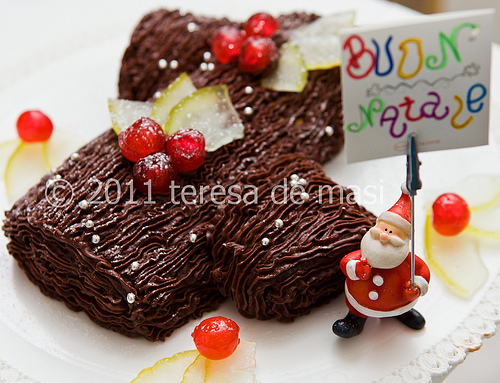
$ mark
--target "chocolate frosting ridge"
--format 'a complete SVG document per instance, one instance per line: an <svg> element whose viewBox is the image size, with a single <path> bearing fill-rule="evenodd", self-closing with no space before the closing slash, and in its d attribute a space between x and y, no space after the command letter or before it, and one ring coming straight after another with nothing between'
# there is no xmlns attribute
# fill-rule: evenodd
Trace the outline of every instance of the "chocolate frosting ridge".
<svg viewBox="0 0 500 383"><path fill-rule="evenodd" d="M200 66L214 30L231 22L161 10L145 16L134 32L120 71L120 97L146 100L186 70L198 87L226 83L233 102L244 123L245 137L208 154L204 165L198 171L179 177L178 188L192 186L191 203L179 203L179 195L153 195L154 203L131 187L132 164L121 155L114 132L109 130L79 150L80 160L67 160L56 172L70 187L56 189L59 205L49 198L53 192L45 183L55 175L47 175L6 213L4 230L10 241L8 248L29 277L45 294L62 301L73 310L82 310L97 324L130 336L142 336L150 340L163 339L189 320L215 308L227 296L232 298L243 315L263 319L276 318L284 322L309 312L311 308L326 302L342 290L344 277L338 266L341 256L357 247L363 232L374 222L374 216L356 204L346 204L340 197L346 190L330 181L316 161L324 162L339 151L343 143L339 68L311 72L305 91L297 94L270 91L259 87L259 78L239 72L233 64L214 63L214 71L203 71ZM305 179L309 202L294 204L291 195L273 194L274 188L294 173ZM296 13L279 17L282 28L274 37L279 45L286 40L290 29L315 19L315 15ZM211 192L216 185L236 188L233 196L222 195L211 201ZM257 188L258 203L245 203L243 197L249 184ZM319 203L321 186L331 186L334 191L331 202ZM179 61L176 69L160 70L157 63L160 58ZM186 28L192 21L199 27L191 34ZM273 226L278 217L285 225L279 230ZM325 126L333 126L333 135L326 134ZM243 112L248 105L254 110L250 116ZM276 204L272 196L280 198L286 203ZM86 209L78 204L85 200L90 204ZM263 238L269 238L269 244L262 245ZM244 91L247 86L252 86L252 93Z"/></svg>

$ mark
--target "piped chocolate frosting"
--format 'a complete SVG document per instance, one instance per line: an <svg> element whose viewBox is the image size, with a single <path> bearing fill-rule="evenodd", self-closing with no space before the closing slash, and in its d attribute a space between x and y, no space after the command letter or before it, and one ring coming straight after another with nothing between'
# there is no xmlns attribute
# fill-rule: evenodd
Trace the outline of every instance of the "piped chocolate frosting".
<svg viewBox="0 0 500 383"><path fill-rule="evenodd" d="M179 177L177 191L172 194L145 196L131 186L132 164L122 156L114 132L109 130L79 150L78 160L68 159L56 172L68 187L55 190L49 181L56 175L47 175L6 213L4 230L10 241L8 249L29 277L46 295L62 301L73 310L82 310L97 324L129 336L142 336L149 340L164 339L189 320L215 308L226 297L232 298L241 314L250 317L289 321L328 301L342 290L344 278L338 267L341 257L358 246L362 236L374 222L374 216L361 207L343 199L350 192L328 179L318 162L325 162L340 150L343 143L339 68L310 72L306 89L300 94L277 92L261 88L259 78L240 72L234 64L218 64L213 57L214 70L200 69L214 30L230 21L180 14L176 11L160 10L145 16L135 30L123 59L119 88L121 98L145 100L164 88L182 72L188 72L197 87L225 83L245 126L245 137L208 154L205 164L195 172ZM293 14L279 17L281 29L274 37L279 45L286 40L290 29L315 19L316 15ZM160 69L157 62L178 60L174 68ZM292 177L303 189L292 192ZM189 187L189 197L183 201L179 193ZM289 193L284 195L284 180L288 180ZM212 193L216 187L232 193ZM246 107L252 107L252 114L244 113ZM244 198L250 190L256 195Z"/></svg>

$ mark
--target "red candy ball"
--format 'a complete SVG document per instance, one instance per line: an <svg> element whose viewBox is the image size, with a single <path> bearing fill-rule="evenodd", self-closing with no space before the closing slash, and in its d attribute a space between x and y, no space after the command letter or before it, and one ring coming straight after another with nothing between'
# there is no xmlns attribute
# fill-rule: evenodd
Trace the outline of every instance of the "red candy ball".
<svg viewBox="0 0 500 383"><path fill-rule="evenodd" d="M162 152L158 152L146 156L138 160L133 167L133 176L134 186L141 191L144 195L159 193L166 193L170 191L171 182L177 180L177 169L170 156Z"/></svg>
<svg viewBox="0 0 500 383"><path fill-rule="evenodd" d="M43 142L49 140L50 137L53 131L53 125L50 119L43 113L37 110L33 110L31 111L26 111L19 116L16 126L19 137L24 141L29 142Z"/></svg>
<svg viewBox="0 0 500 383"><path fill-rule="evenodd" d="M465 229L469 222L470 218L470 211L466 201L458 195L453 193L445 193L437 198L432 207L433 213L432 220L432 224L436 231L441 234L447 236L452 236L458 234Z"/></svg>
<svg viewBox="0 0 500 383"><path fill-rule="evenodd" d="M238 57L244 38L241 30L233 26L224 26L217 30L213 37L211 47L212 51L220 63L226 63Z"/></svg>
<svg viewBox="0 0 500 383"><path fill-rule="evenodd" d="M274 33L279 27L279 23L272 15L265 13L257 13L250 17L243 27L245 31L247 36L254 36L271 37Z"/></svg>
<svg viewBox="0 0 500 383"><path fill-rule="evenodd" d="M264 37L252 36L245 40L241 48L239 59L239 68L244 72L258 72L264 69L272 63L276 58L278 54L277 47L272 39Z"/></svg>
<svg viewBox="0 0 500 383"><path fill-rule="evenodd" d="M136 162L141 158L153 153L159 152L164 150L166 137L160 125L150 118L145 117L141 117L128 128L120 133L118 137L119 146L124 156L131 161Z"/></svg>
<svg viewBox="0 0 500 383"><path fill-rule="evenodd" d="M213 360L218 360L226 358L232 354L236 349L240 341L239 337L239 327L233 320L219 316L203 320L194 330L192 334L193 339L196 346L201 355Z"/></svg>
<svg viewBox="0 0 500 383"><path fill-rule="evenodd" d="M187 172L190 171L195 170L201 166L204 162L206 154L205 149L205 139L202 133L194 129L186 129L177 132L167 138L166 147L166 152L169 154L176 165L179 171Z"/></svg>

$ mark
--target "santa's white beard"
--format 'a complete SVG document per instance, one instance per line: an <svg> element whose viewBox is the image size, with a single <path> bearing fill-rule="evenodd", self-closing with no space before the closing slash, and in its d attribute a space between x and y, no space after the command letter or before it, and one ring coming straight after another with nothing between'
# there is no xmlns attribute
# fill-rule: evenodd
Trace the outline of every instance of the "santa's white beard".
<svg viewBox="0 0 500 383"><path fill-rule="evenodd" d="M373 228L365 234L361 242L361 248L362 258L366 258L370 266L383 269L391 269L400 265L406 258L409 252L409 238L403 241L399 237L396 245L389 242L383 243L377 238L373 236L377 236L375 230L379 230L377 228Z"/></svg>

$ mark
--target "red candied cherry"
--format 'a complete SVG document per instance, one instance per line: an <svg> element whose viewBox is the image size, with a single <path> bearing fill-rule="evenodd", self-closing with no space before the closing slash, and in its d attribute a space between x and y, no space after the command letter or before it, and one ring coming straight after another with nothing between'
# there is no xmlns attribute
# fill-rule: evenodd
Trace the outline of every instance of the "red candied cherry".
<svg viewBox="0 0 500 383"><path fill-rule="evenodd" d="M185 129L177 132L167 138L166 145L166 152L169 154L176 165L179 171L187 172L190 171L195 170L201 166L204 162L206 154L205 149L205 139L203 135L200 131L193 129Z"/></svg>
<svg viewBox="0 0 500 383"><path fill-rule="evenodd" d="M192 334L194 342L200 354L209 359L218 360L229 357L236 349L240 342L239 335L239 326L232 320L221 316L204 319L198 326L196 326Z"/></svg>
<svg viewBox="0 0 500 383"><path fill-rule="evenodd" d="M247 36L254 36L271 37L275 31L279 29L279 24L277 20L271 15L266 13L258 13L251 16L247 21L244 26L245 31Z"/></svg>
<svg viewBox="0 0 500 383"><path fill-rule="evenodd" d="M443 235L448 236L456 235L465 229L469 222L470 216L470 211L466 201L458 195L453 193L445 193L438 197L432 205L433 214L432 219L432 224L437 232Z"/></svg>
<svg viewBox="0 0 500 383"><path fill-rule="evenodd" d="M153 193L165 193L169 192L171 186L171 182L177 180L177 169L170 156L163 152L158 152L146 156L138 160L133 167L133 176L134 186L138 188L143 194Z"/></svg>
<svg viewBox="0 0 500 383"><path fill-rule="evenodd" d="M24 141L29 142L43 142L49 140L50 137L53 131L53 125L49 117L37 110L32 110L30 111L26 111L19 116L16 126L19 137Z"/></svg>
<svg viewBox="0 0 500 383"><path fill-rule="evenodd" d="M222 63L226 63L238 57L240 50L244 40L243 36L242 31L234 26L223 26L216 31L213 37L211 47L212 51L218 60L218 61Z"/></svg>
<svg viewBox="0 0 500 383"><path fill-rule="evenodd" d="M271 64L277 56L278 52L274 41L269 38L256 36L252 36L246 39L241 48L239 58L239 68L244 72L259 72Z"/></svg>
<svg viewBox="0 0 500 383"><path fill-rule="evenodd" d="M120 132L118 138L119 146L124 156L131 161L135 162L139 160L139 159L152 153L163 151L166 137L160 125L153 120L147 117L141 117L124 131Z"/></svg>

